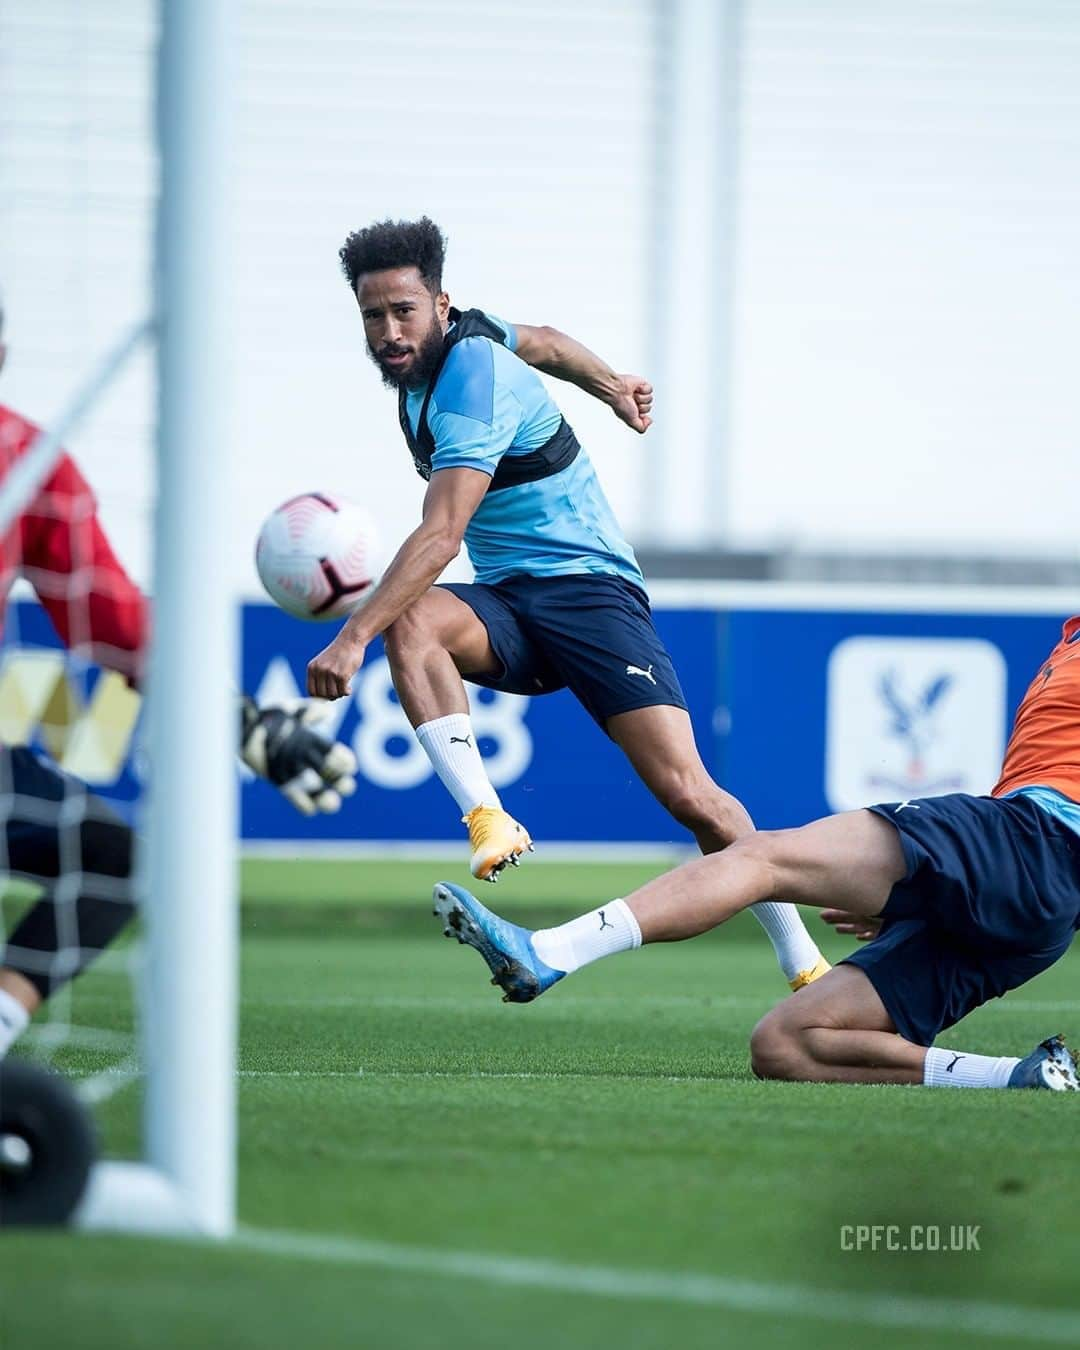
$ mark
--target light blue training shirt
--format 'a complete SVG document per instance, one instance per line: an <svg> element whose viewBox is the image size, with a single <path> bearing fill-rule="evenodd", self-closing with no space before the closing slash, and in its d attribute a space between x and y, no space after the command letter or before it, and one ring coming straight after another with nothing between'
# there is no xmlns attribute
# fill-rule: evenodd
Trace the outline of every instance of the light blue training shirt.
<svg viewBox="0 0 1080 1350"><path fill-rule="evenodd" d="M547 576L593 574L620 576L644 589L641 570L608 502L584 448L564 470L541 479L486 493L464 533L466 548L478 582L492 584L515 575ZM528 453L547 443L559 427L561 413L535 371L515 355L516 333L511 323L486 315L505 335L505 346L481 336L466 337L453 346L439 374L428 407L427 422L435 443L431 472L465 466L493 476L502 456ZM406 392L406 412L415 436L427 386Z"/></svg>

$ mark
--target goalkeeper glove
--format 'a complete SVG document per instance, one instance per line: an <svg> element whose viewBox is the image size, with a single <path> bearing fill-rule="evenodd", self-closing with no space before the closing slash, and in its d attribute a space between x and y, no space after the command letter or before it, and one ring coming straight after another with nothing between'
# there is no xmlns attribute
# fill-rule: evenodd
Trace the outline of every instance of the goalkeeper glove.
<svg viewBox="0 0 1080 1350"><path fill-rule="evenodd" d="M243 696L241 704L241 758L254 772L277 787L291 804L303 814L310 816L318 811L332 813L340 809L342 798L355 792L357 762L352 750L316 729L315 725L327 715L329 704L321 700L302 700L259 708L249 696Z"/></svg>

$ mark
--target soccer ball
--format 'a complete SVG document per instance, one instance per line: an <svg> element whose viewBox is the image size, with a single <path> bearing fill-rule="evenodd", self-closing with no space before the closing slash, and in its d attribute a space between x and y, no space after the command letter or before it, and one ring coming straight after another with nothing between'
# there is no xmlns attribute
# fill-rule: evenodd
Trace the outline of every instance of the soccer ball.
<svg viewBox="0 0 1080 1350"><path fill-rule="evenodd" d="M309 493L290 498L270 515L260 529L254 559L261 582L272 599L285 611L302 619L320 621L343 617L355 609L376 578L377 535L371 517L357 505L326 493Z"/></svg>

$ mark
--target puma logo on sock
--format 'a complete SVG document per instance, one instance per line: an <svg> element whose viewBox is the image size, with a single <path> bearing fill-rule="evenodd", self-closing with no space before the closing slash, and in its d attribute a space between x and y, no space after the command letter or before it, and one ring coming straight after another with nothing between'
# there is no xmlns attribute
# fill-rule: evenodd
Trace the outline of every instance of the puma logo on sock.
<svg viewBox="0 0 1080 1350"><path fill-rule="evenodd" d="M958 1061L967 1056L954 1053L954 1059L946 1068L946 1073L951 1073Z"/></svg>
<svg viewBox="0 0 1080 1350"><path fill-rule="evenodd" d="M455 743L464 744L471 747L471 736L467 735L464 737L458 737L451 735L448 741L451 745Z"/></svg>
<svg viewBox="0 0 1080 1350"><path fill-rule="evenodd" d="M606 928L614 929L614 925L607 921L606 920L604 909L599 911L600 923L600 931L602 931Z"/></svg>

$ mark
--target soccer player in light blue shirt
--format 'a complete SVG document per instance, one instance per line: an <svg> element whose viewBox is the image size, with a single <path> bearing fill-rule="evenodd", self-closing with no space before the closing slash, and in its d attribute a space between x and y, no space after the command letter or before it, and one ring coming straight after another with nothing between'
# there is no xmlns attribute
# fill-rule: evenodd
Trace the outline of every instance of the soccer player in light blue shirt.
<svg viewBox="0 0 1080 1350"><path fill-rule="evenodd" d="M477 748L462 680L532 697L567 687L622 750L648 789L695 838L704 853L718 850L754 829L744 807L712 780L698 754L686 703L669 655L654 627L643 578L586 454L535 369L577 384L611 406L619 418L642 434L650 423L652 389L641 377L617 374L595 354L555 329L506 323L479 310L455 311L441 283L446 241L427 217L415 222L382 221L349 235L339 255L360 309L370 355L397 398L402 431L418 472L428 483L420 526L405 540L376 589L308 668L308 690L327 699L346 695L370 641L381 633L399 699L440 780L457 802L469 831L472 874L491 881L532 846L527 830L503 810ZM768 901L753 910L768 932L785 976L796 989L829 970L793 906ZM477 577L471 584L435 584L464 543Z"/></svg>
<svg viewBox="0 0 1080 1350"><path fill-rule="evenodd" d="M645 583L635 558L608 503L587 453L581 449L565 471L501 491L486 492L465 529L464 542L478 582L494 584L514 575L549 576L584 574L618 576L643 589ZM427 405L427 422L437 447L431 461L431 472L464 467L493 477L503 457L519 460L551 440L562 423L562 414L534 370L514 355L517 331L504 321L485 315L492 328L505 334L504 345L478 334L454 344ZM405 411L415 437L427 389L405 389Z"/></svg>

